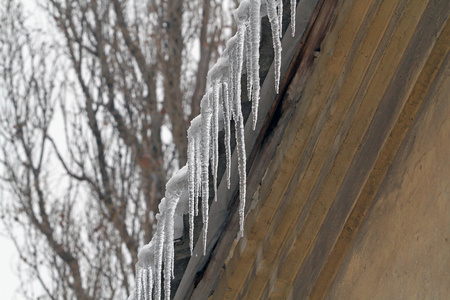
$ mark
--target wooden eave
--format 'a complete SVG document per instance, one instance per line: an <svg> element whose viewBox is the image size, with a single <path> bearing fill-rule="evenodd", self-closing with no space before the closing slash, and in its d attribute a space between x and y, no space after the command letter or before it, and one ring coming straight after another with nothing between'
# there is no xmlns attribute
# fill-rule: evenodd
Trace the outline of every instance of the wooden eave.
<svg viewBox="0 0 450 300"><path fill-rule="evenodd" d="M270 69L262 87L262 115L267 116L261 120L256 134L246 127L247 149L254 149L249 153L248 170L248 192L244 237L237 239L239 225L236 188L228 192L222 185L218 192L232 200L229 204L213 204L211 222L214 222L214 213L225 210L231 212L217 222L216 233L205 259L191 258L175 298L208 299L286 299L325 298L346 254L375 199L390 167L436 82L448 76L450 33L449 17L450 5L446 0L377 0L355 1L322 0L318 1L300 1L297 11L297 37L292 38L289 31L283 39L283 79L279 95L273 91L273 70Z"/></svg>

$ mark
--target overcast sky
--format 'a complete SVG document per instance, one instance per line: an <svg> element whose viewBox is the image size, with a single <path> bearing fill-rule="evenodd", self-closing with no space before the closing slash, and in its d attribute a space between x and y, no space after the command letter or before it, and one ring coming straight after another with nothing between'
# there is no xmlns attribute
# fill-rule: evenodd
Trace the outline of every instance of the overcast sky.
<svg viewBox="0 0 450 300"><path fill-rule="evenodd" d="M20 281L18 277L17 270L19 259L16 249L12 241L2 234L5 232L2 224L0 222L0 300L22 300L26 299L17 292L20 286ZM43 13L40 9L37 8L35 0L21 0L26 10L27 16L31 16L28 20L32 22L31 26L41 27L46 24L41 20L45 20ZM2 198L8 193L1 191L2 186L0 184L0 201L6 201Z"/></svg>
<svg viewBox="0 0 450 300"><path fill-rule="evenodd" d="M15 271L17 267L18 258L16 250L12 242L8 239L0 235L0 291L1 295L0 298L6 300L18 300L24 298L17 296L19 295L14 295L16 290L19 288L19 280Z"/></svg>

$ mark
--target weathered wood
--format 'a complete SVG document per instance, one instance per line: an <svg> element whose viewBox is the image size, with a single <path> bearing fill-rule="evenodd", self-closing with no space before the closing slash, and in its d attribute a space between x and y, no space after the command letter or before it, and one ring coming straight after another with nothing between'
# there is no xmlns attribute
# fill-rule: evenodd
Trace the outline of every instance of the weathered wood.
<svg viewBox="0 0 450 300"><path fill-rule="evenodd" d="M401 142L397 142L397 149L389 147L385 150L384 145L388 137L393 138L392 134L394 125L398 122L400 110L405 104L407 97L414 85L434 44L435 38L433 34L441 30L445 20L443 1L438 5L429 5L423 14L422 18L394 76L383 98L357 153L351 165L316 238L294 282L294 294L300 297L309 296L320 272L355 203L361 190L365 187L368 176L372 176L371 172L377 158L385 151L390 155L390 159L382 162L378 161L377 170L387 170ZM357 227L351 229L357 232ZM375 194L376 190L370 190ZM414 114L409 117L414 118Z"/></svg>
<svg viewBox="0 0 450 300"><path fill-rule="evenodd" d="M448 216L450 205L448 178L450 178L450 164L447 158L450 127L450 102L449 51L449 21L437 40L436 44L415 85L392 133L389 137L385 148L355 206L322 273L326 273L336 279L330 289L323 285L328 299L359 299L366 295L379 299L399 298L404 299L423 298L444 299L449 293L449 283L448 270L450 265L448 240L450 220ZM391 159L395 156L387 171L383 166L384 161ZM338 265L339 269L336 276L328 272ZM404 142L399 136L406 136ZM373 191L378 191L374 198ZM396 151L400 144L400 150Z"/></svg>
<svg viewBox="0 0 450 300"><path fill-rule="evenodd" d="M356 1L321 0L311 13L308 25L298 47L287 47L295 59L288 66L283 66L284 78L280 95L274 95L270 69L267 74L270 88L265 81L262 92L273 97L273 106L266 111L267 117L265 124L259 123L260 135L251 137L250 144L255 146L249 158L248 193L244 238L236 239L239 223L235 198L229 208L230 214L208 261L190 295L195 299L268 299L293 299L333 297L333 293L356 281L344 268L362 268L361 264L351 255L355 255L354 243L364 219L377 195L391 165L399 159L397 155L425 100L438 97L442 100L449 88L434 92L433 88L448 81L449 25L442 31L449 16L450 2L441 0L384 0ZM375 254L366 246L377 241L369 241L360 235L358 241L365 241L365 252ZM360 298L368 298L371 294L359 294ZM368 276L380 275L375 269ZM394 251L388 247L383 253ZM377 266L375 259L371 264Z"/></svg>
<svg viewBox="0 0 450 300"><path fill-rule="evenodd" d="M379 64L353 120L347 135L337 154L332 168L322 189L308 214L304 222L301 218L296 222L301 222L300 231L290 231L290 238L295 240L277 279L278 289L277 295L283 297L289 290L288 286L292 283L313 243L325 217L328 212L348 170L351 162L362 141L368 127L378 107L382 97L394 73L418 22L422 13L428 1L412 0L405 9L404 17L400 21L395 30L392 38L393 42L389 44Z"/></svg>
<svg viewBox="0 0 450 300"><path fill-rule="evenodd" d="M421 101L425 98L423 94L427 92L430 87L430 81L432 81L438 69L439 65L445 57L442 45L437 44L429 58L402 112L399 117L396 125L389 136L385 146L376 163L347 221L342 230L334 247L323 268L311 294L311 298L316 299L323 299L338 271L344 257L352 243L359 228L380 187L393 160L405 136L412 124L420 108ZM445 40L444 34L441 34L442 39Z"/></svg>

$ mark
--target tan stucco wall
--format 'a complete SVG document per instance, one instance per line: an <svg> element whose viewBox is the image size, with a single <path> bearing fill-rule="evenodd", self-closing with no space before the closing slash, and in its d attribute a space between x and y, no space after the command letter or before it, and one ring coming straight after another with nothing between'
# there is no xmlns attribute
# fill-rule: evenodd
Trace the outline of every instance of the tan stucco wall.
<svg viewBox="0 0 450 300"><path fill-rule="evenodd" d="M432 89L414 125L392 165L370 211L366 217L357 235L344 260L333 284L327 295L327 299L450 299L450 79L447 59L435 85Z"/></svg>

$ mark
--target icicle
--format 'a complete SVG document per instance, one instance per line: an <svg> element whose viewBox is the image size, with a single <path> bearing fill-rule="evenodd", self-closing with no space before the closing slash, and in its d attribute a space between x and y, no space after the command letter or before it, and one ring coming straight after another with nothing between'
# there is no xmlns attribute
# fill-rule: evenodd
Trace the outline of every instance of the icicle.
<svg viewBox="0 0 450 300"><path fill-rule="evenodd" d="M261 24L261 18L260 14L261 0L252 0L250 8L250 13L251 39L251 45L252 43L251 52L252 50L251 57L252 61L251 78L253 79L252 88L253 86L252 99L253 127L253 130L255 130L257 121L258 109L260 94L260 87L259 64L259 60L260 56L259 49L260 44Z"/></svg>
<svg viewBox="0 0 450 300"><path fill-rule="evenodd" d="M175 212L182 193L188 186L188 169L185 165L166 183L166 196L165 225L165 239L164 244L165 248L164 265L164 294L166 300L170 300L170 291L171 281L174 277L174 224Z"/></svg>
<svg viewBox="0 0 450 300"><path fill-rule="evenodd" d="M209 146L209 159L210 159L212 163L214 163L211 156L213 152L213 142L211 141L212 135L213 126L212 121L212 93L213 95L212 91L208 91L207 95L208 101L208 105L211 109L211 122L208 135L209 135L210 139Z"/></svg>
<svg viewBox="0 0 450 300"><path fill-rule="evenodd" d="M273 45L274 51L274 56L275 78L275 89L278 94L279 87L281 67L281 48L279 18L277 14L277 9L275 0L266 0L267 11L268 17L271 25Z"/></svg>
<svg viewBox="0 0 450 300"><path fill-rule="evenodd" d="M196 170L195 161L195 138L193 137L191 128L188 129L188 162L189 184L188 188L189 194L189 228L190 246L191 256L193 251L193 241L194 219L194 215L195 191L195 184L196 186L195 177Z"/></svg>
<svg viewBox="0 0 450 300"><path fill-rule="evenodd" d="M141 275L142 277L141 269L139 266L136 271L136 276L137 274L136 281L136 299L141 300L142 290L142 286Z"/></svg>
<svg viewBox="0 0 450 300"><path fill-rule="evenodd" d="M166 231L164 245L165 245L164 268L164 294L166 300L170 300L170 289L173 270L174 248L173 238L174 230L174 213L175 209L174 204L177 199L173 198L168 198L168 204L170 208L166 212L167 214L165 219L166 221Z"/></svg>
<svg viewBox="0 0 450 300"><path fill-rule="evenodd" d="M282 33L283 27L282 29L283 23L283 0L278 0L278 13L279 31L279 36L282 37Z"/></svg>
<svg viewBox="0 0 450 300"><path fill-rule="evenodd" d="M152 299L153 285L154 284L153 277L153 269L152 267L148 267L147 270L148 277L147 286L147 292L145 300L149 300Z"/></svg>
<svg viewBox="0 0 450 300"><path fill-rule="evenodd" d="M197 152L199 152L199 147L197 147L197 141L199 138L199 133L201 126L201 118L202 117L198 116L192 120L190 128L188 130L188 166L189 182L188 186L189 196L189 224L190 250L192 255L193 249L193 243L194 221L194 214L196 214L196 204L198 201L198 181L197 170L200 169L197 159Z"/></svg>
<svg viewBox="0 0 450 300"><path fill-rule="evenodd" d="M250 39L249 12L250 5L250 1L246 0L240 3L240 5L233 13L235 18L238 25L237 35L237 45L235 46L236 50L237 77L235 80L237 97L241 98L240 97L241 91L241 75L243 71L242 69L244 58L244 51L245 49L245 54L247 73L247 95L250 100L252 92L251 89L253 84L250 79L252 78L252 74L251 69L252 63L251 54L248 50L252 49L252 44Z"/></svg>
<svg viewBox="0 0 450 300"><path fill-rule="evenodd" d="M238 27L238 42L236 52L237 68L236 93L236 97L234 102L235 112L235 120L242 118L241 97L241 79L243 63L244 38L244 32L245 28L241 25L239 29Z"/></svg>
<svg viewBox="0 0 450 300"><path fill-rule="evenodd" d="M202 206L203 228L203 254L206 255L207 232L208 230L209 208L208 199L209 201L209 173L210 147L211 142L210 139L211 126L212 110L207 100L203 99L201 102L202 130L202 165L201 163L202 171Z"/></svg>
<svg viewBox="0 0 450 300"><path fill-rule="evenodd" d="M290 1L291 7L291 21L292 37L296 36L295 35L296 19L296 6L297 2L296 0L292 0Z"/></svg>
<svg viewBox="0 0 450 300"><path fill-rule="evenodd" d="M236 88L235 89L236 96L233 101L235 105L235 117L241 115L241 80L243 64L246 24L248 20L248 10L250 3L249 1L243 1L238 8L234 11L234 15L238 25L237 34L237 43L235 47L236 54L235 57L236 70L235 71L236 74L235 83Z"/></svg>
<svg viewBox="0 0 450 300"><path fill-rule="evenodd" d="M135 299L142 299L146 300L151 298L152 294L153 284L153 274L155 243L155 239L152 239L149 243L140 249L138 255L137 273Z"/></svg>
<svg viewBox="0 0 450 300"><path fill-rule="evenodd" d="M242 237L244 230L244 215L245 209L246 187L246 155L245 146L244 125L244 121L242 116L242 112L239 110L238 114L240 115L237 120L235 124L236 124L236 138L237 142L238 164L239 181L240 195L239 215L240 217L240 232Z"/></svg>
<svg viewBox="0 0 450 300"><path fill-rule="evenodd" d="M229 68L229 72L228 76L229 80L229 103L234 104L236 95L237 70L236 49L237 37L235 34L226 44L226 50L224 51L224 55L228 55ZM229 108L232 116L233 118L235 114L235 108L232 104Z"/></svg>
<svg viewBox="0 0 450 300"><path fill-rule="evenodd" d="M194 206L195 212L195 216L198 216L199 206L198 200L201 195L201 190L202 192L201 185L202 185L201 178L202 174L201 161L201 157L202 153L201 149L201 134L197 134L195 140L195 154L196 176L196 194ZM200 125L201 123L201 116L200 118ZM201 128L201 126L198 127Z"/></svg>
<svg viewBox="0 0 450 300"><path fill-rule="evenodd" d="M230 120L231 119L230 112L229 104L228 89L228 85L226 82L222 82L222 98L223 102L224 120L225 142L224 140L225 145L226 157L227 180L227 186L229 190L231 186L231 146L230 141L231 137Z"/></svg>
<svg viewBox="0 0 450 300"><path fill-rule="evenodd" d="M147 269L145 268L141 268L141 274L142 286L142 290L141 299L146 300L148 297L148 286L147 282L148 280L148 276Z"/></svg>
<svg viewBox="0 0 450 300"><path fill-rule="evenodd" d="M219 132L219 84L216 80L213 84L214 101L212 106L213 108L212 122L213 152L212 154L213 158L213 167L212 171L213 175L214 199L216 202L218 197L217 192L217 174L218 170L219 152L219 138L218 140Z"/></svg>
<svg viewBox="0 0 450 300"><path fill-rule="evenodd" d="M251 32L251 26L246 26L245 39L245 50L246 64L247 84L247 96L250 101L252 98L252 91L253 79L252 74L253 76L252 69L252 51Z"/></svg>
<svg viewBox="0 0 450 300"><path fill-rule="evenodd" d="M244 120L242 115L240 94L241 92L241 78L243 61L246 25L249 15L249 8L252 9L252 15L257 14L258 20L257 24L260 25L260 1L257 0L250 3L249 1L243 1L239 7L234 13L238 25L235 61L235 72L238 78L234 78L236 87L236 95L232 101L235 108L234 116L236 131L236 135L238 159L238 170L240 181L240 204L239 208L240 222L240 229L242 235L243 233L243 228L246 187L246 155L245 148L244 125ZM259 69L259 28L254 28L254 24L252 24L252 32L258 34L258 44L255 49L255 44L253 39L252 42L252 50L257 49L258 55L258 61L257 65ZM251 66L255 67L255 63L254 59ZM252 52L252 59L256 58ZM254 78L253 69L251 76ZM255 82L253 82L253 86L255 89ZM258 82L259 80L259 70L258 71ZM257 4L257 9L253 6ZM255 20L251 19L252 23ZM259 82L257 84L259 88Z"/></svg>
<svg viewBox="0 0 450 300"><path fill-rule="evenodd" d="M164 234L165 230L165 217L166 201L164 197L160 202L159 209L160 213L156 214L157 224L157 231L154 237L155 241L154 263L155 267L155 299L161 299L161 280L162 266L164 243L165 238Z"/></svg>

